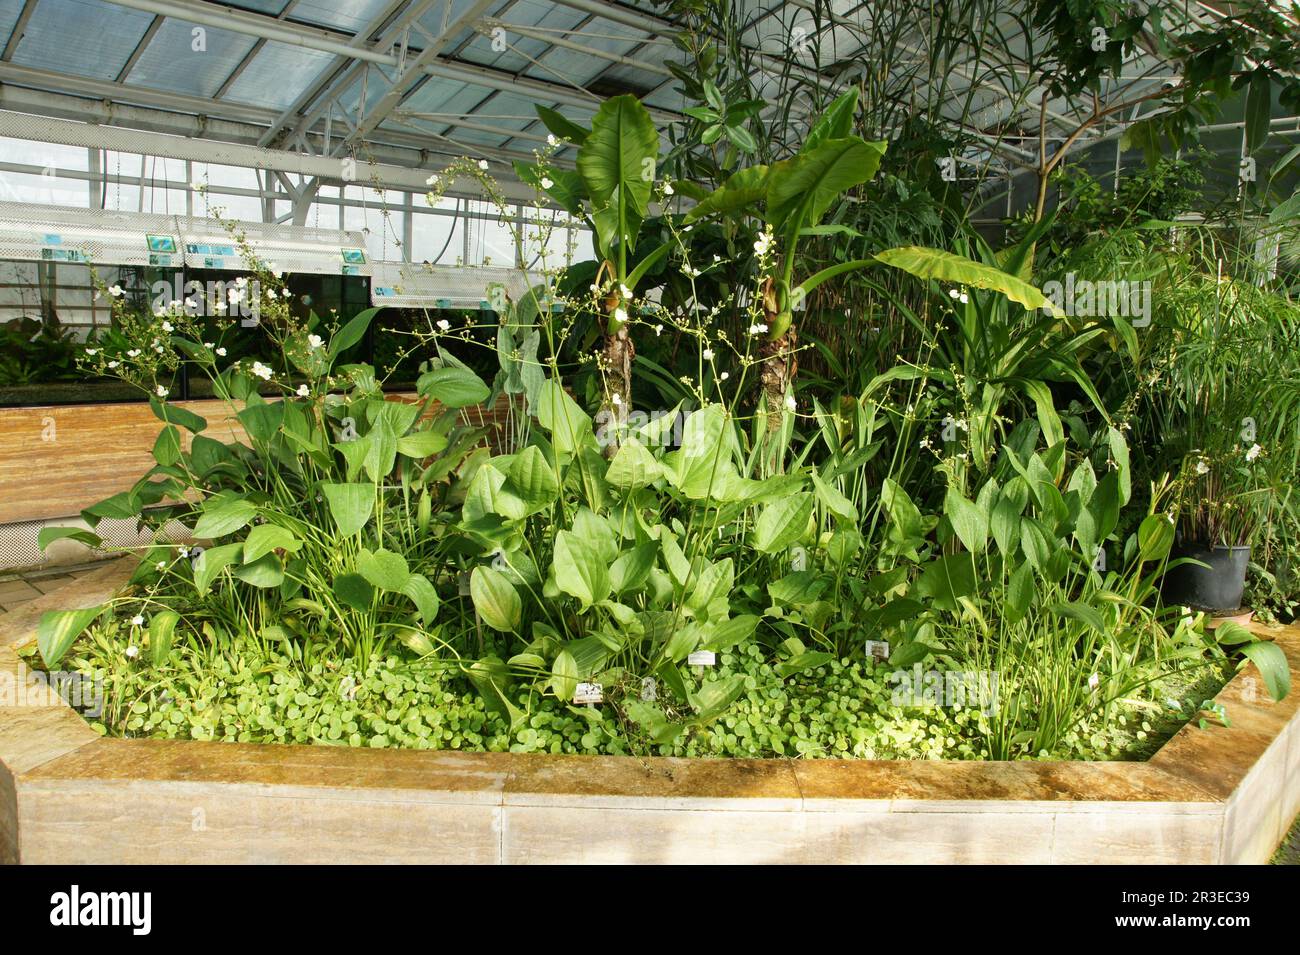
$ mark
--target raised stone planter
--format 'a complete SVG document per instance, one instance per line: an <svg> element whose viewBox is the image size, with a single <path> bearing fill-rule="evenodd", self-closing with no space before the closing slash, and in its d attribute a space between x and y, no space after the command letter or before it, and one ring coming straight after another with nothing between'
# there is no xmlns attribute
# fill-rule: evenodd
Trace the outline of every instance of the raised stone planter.
<svg viewBox="0 0 1300 955"><path fill-rule="evenodd" d="M1247 863L1267 861L1300 807L1300 627L1267 631L1287 652L1297 690L1281 704L1268 699L1252 666L1237 675L1217 697L1227 708L1233 726L1185 727L1147 763L647 759L375 750L100 738L74 712L53 695L0 708L0 860L35 863L328 862L484 862ZM44 597L0 619L0 680L17 675L15 647L31 640L42 610L69 606L67 591ZM123 570L110 566L77 583L76 605L94 605L120 586Z"/></svg>

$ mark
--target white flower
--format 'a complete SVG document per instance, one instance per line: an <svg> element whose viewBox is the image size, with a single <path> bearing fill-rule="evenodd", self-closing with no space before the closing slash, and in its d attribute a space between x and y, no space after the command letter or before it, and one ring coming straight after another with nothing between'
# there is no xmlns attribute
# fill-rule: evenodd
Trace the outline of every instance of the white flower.
<svg viewBox="0 0 1300 955"><path fill-rule="evenodd" d="M712 350L708 348L703 350L702 356L705 361L712 361L714 357L714 354Z"/></svg>
<svg viewBox="0 0 1300 955"><path fill-rule="evenodd" d="M315 334L309 334L308 339L308 343L311 348L314 349L320 348L323 344L323 339L319 336Z"/></svg>
<svg viewBox="0 0 1300 955"><path fill-rule="evenodd" d="M628 314L625 308L621 306L615 309L614 316L615 320L619 322L624 323L628 321Z"/></svg>
<svg viewBox="0 0 1300 955"><path fill-rule="evenodd" d="M620 395L616 393L611 395L611 403L616 407L622 406L622 400Z"/></svg>
<svg viewBox="0 0 1300 955"><path fill-rule="evenodd" d="M960 297L961 293L958 289L954 288L949 289L949 294L951 298L955 300Z"/></svg>
<svg viewBox="0 0 1300 955"><path fill-rule="evenodd" d="M142 615L137 614L132 618L131 623L134 626L139 627L144 625L144 619Z"/></svg>
<svg viewBox="0 0 1300 955"><path fill-rule="evenodd" d="M661 335L664 327L661 323L654 326L654 331L657 337Z"/></svg>
<svg viewBox="0 0 1300 955"><path fill-rule="evenodd" d="M141 353L140 349L131 349L127 351L128 358L133 358L138 357Z"/></svg>
<svg viewBox="0 0 1300 955"><path fill-rule="evenodd" d="M771 240L771 235L764 232L754 244L754 250L760 255L764 255L769 251Z"/></svg>
<svg viewBox="0 0 1300 955"><path fill-rule="evenodd" d="M1209 466L1203 458L1197 461L1196 472L1198 475L1202 475L1206 473L1210 470Z"/></svg>
<svg viewBox="0 0 1300 955"><path fill-rule="evenodd" d="M164 561L157 562L157 569L161 570L165 569L166 565Z"/></svg>
<svg viewBox="0 0 1300 955"><path fill-rule="evenodd" d="M1252 462L1260 456L1262 449L1258 443L1254 443L1246 454L1246 459L1248 462Z"/></svg>
<svg viewBox="0 0 1300 955"><path fill-rule="evenodd" d="M229 289L227 293L227 297L230 303L235 303L241 300L244 293L242 288Z"/></svg>
<svg viewBox="0 0 1300 955"><path fill-rule="evenodd" d="M286 299L292 297L292 292L286 288L281 290L281 298Z"/></svg>
<svg viewBox="0 0 1300 955"><path fill-rule="evenodd" d="M124 290L118 285L113 285L108 290L111 296L115 297L120 297L124 295Z"/></svg>
<svg viewBox="0 0 1300 955"><path fill-rule="evenodd" d="M185 558L189 556L189 547L182 545L178 547L178 553L180 557Z"/></svg>
<svg viewBox="0 0 1300 955"><path fill-rule="evenodd" d="M624 284L620 283L619 288L622 297L629 300L633 298L633 294L629 287Z"/></svg>
<svg viewBox="0 0 1300 955"><path fill-rule="evenodd" d="M226 312L227 306L225 302L219 300L211 304L213 311L219 314Z"/></svg>
<svg viewBox="0 0 1300 955"><path fill-rule="evenodd" d="M797 405L796 399L792 393L788 393L785 397L784 401L784 405L787 411L792 412L796 411Z"/></svg>
<svg viewBox="0 0 1300 955"><path fill-rule="evenodd" d="M210 350L214 347L214 343L208 342L204 342L203 347Z"/></svg>
<svg viewBox="0 0 1300 955"><path fill-rule="evenodd" d="M434 186L438 185L440 181L440 177L436 174L433 174L428 177L426 181L426 185L430 186Z"/></svg>
<svg viewBox="0 0 1300 955"><path fill-rule="evenodd" d="M160 384L156 389L156 394L160 397L166 397L168 394L168 389Z"/></svg>
<svg viewBox="0 0 1300 955"><path fill-rule="evenodd" d="M556 137L552 134L548 134L546 141L549 145L553 147L558 145L558 141Z"/></svg>
<svg viewBox="0 0 1300 955"><path fill-rule="evenodd" d="M768 326L763 323L757 323L750 326L749 333L753 335L765 334L768 330Z"/></svg>
<svg viewBox="0 0 1300 955"><path fill-rule="evenodd" d="M160 345L155 345L154 350L156 353L161 354L164 352L164 348Z"/></svg>
<svg viewBox="0 0 1300 955"><path fill-rule="evenodd" d="M134 645L126 647L125 654L129 659L135 659L139 654L139 648Z"/></svg>
<svg viewBox="0 0 1300 955"><path fill-rule="evenodd" d="M108 362L107 367L112 369L119 367L120 362L113 360Z"/></svg>
<svg viewBox="0 0 1300 955"><path fill-rule="evenodd" d="M310 393L310 390L307 384L304 383L299 386L296 392L298 396L303 397L308 397Z"/></svg>
<svg viewBox="0 0 1300 955"><path fill-rule="evenodd" d="M272 375L272 369L255 360L251 369L252 374L265 380L269 380Z"/></svg>
<svg viewBox="0 0 1300 955"><path fill-rule="evenodd" d="M235 279L236 286L242 289L248 284L248 278L245 276L240 276Z"/></svg>
<svg viewBox="0 0 1300 955"><path fill-rule="evenodd" d="M191 297L187 297L184 301L185 306L189 309L197 309L198 305L197 301Z"/></svg>
<svg viewBox="0 0 1300 955"><path fill-rule="evenodd" d="M227 354L227 349L224 347L219 347L215 349L215 355L223 357Z"/></svg>
<svg viewBox="0 0 1300 955"><path fill-rule="evenodd" d="M86 348L85 353L90 356L97 354L97 349L93 348Z"/></svg>
<svg viewBox="0 0 1300 955"><path fill-rule="evenodd" d="M724 371L719 375L719 380L726 381L729 377L729 373Z"/></svg>
<svg viewBox="0 0 1300 955"><path fill-rule="evenodd" d="M173 327L170 322L164 321L161 326L162 330L166 333L170 333L173 331Z"/></svg>
<svg viewBox="0 0 1300 955"><path fill-rule="evenodd" d="M1099 676L1097 673L1093 673L1088 680L1088 685L1091 690L1095 690L1099 685Z"/></svg>
<svg viewBox="0 0 1300 955"><path fill-rule="evenodd" d="M549 190L554 184L552 180L548 177L542 177L539 182L542 188Z"/></svg>
<svg viewBox="0 0 1300 955"><path fill-rule="evenodd" d="M962 292L959 297L959 301L963 304L968 303L969 297L966 292Z"/></svg>
<svg viewBox="0 0 1300 955"><path fill-rule="evenodd" d="M674 194L674 190L670 182L664 182L663 187L663 192L665 196L671 196Z"/></svg>
<svg viewBox="0 0 1300 955"><path fill-rule="evenodd" d="M489 167L488 161L482 159L478 161L478 168L483 171L487 171Z"/></svg>
<svg viewBox="0 0 1300 955"><path fill-rule="evenodd" d="M451 327L451 323L446 319L440 319L436 324L439 329L444 332L449 331Z"/></svg>

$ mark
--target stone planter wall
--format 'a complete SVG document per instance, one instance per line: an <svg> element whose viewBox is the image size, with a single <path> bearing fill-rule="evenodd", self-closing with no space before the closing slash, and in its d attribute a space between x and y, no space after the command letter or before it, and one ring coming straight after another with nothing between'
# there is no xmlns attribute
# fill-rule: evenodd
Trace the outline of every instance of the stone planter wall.
<svg viewBox="0 0 1300 955"><path fill-rule="evenodd" d="M0 707L0 859L33 863L628 862L1104 863L1256 863L1266 861L1300 807L1300 628L1267 631L1287 652L1297 690L1281 704L1270 701L1253 666L1236 675L1219 695L1233 725L1184 728L1147 763L650 759L374 750L100 738L57 697ZM0 680L18 670L14 647L32 639L40 612L71 605L67 592L42 598L0 619ZM120 587L122 570L110 566L79 583L76 605L93 606Z"/></svg>

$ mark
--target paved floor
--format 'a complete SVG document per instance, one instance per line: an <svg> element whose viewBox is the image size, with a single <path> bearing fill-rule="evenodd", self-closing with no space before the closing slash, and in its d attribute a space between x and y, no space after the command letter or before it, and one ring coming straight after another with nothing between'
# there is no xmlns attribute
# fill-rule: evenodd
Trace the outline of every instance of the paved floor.
<svg viewBox="0 0 1300 955"><path fill-rule="evenodd" d="M0 613L7 612L35 598L65 585L94 569L98 563L88 563L79 565L61 566L16 573L0 573Z"/></svg>

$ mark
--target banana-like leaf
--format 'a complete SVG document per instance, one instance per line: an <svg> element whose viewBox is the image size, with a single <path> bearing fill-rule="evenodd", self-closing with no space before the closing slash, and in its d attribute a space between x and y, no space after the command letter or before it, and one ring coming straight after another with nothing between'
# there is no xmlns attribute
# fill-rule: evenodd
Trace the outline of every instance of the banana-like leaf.
<svg viewBox="0 0 1300 955"><path fill-rule="evenodd" d="M877 261L925 280L932 280L994 291L1029 309L1047 309L1059 317L1064 315L1038 288L999 269L950 252L925 247L909 246L887 250L876 255Z"/></svg>

